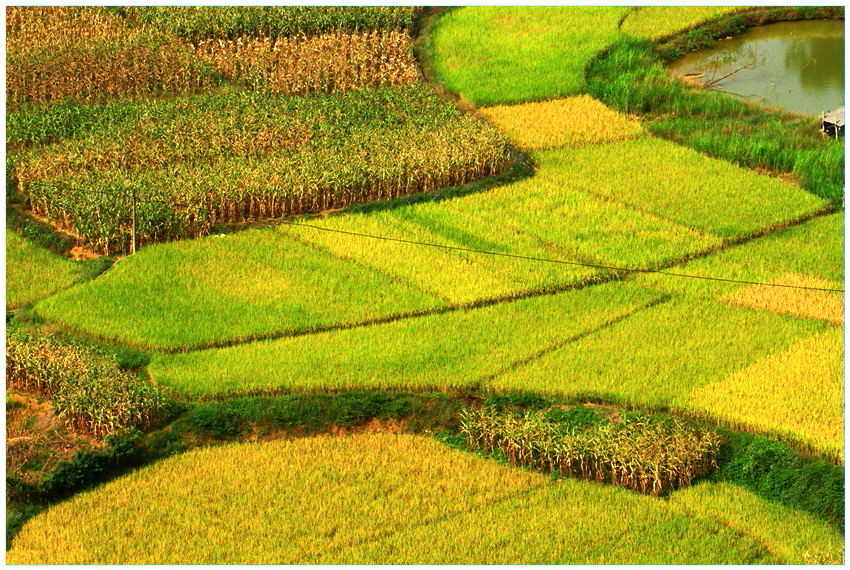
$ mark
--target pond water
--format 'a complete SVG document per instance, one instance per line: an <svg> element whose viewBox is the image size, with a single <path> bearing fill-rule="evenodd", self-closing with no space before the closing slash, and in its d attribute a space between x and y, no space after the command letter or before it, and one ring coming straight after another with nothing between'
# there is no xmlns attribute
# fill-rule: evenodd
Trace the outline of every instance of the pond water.
<svg viewBox="0 0 850 570"><path fill-rule="evenodd" d="M816 115L836 109L844 104L844 22L816 20L778 23L752 28L732 39L718 41L715 47L692 53L670 64L669 69L680 76L703 75L697 79L703 84L720 79L714 86L725 92L766 105L780 107L790 111Z"/></svg>

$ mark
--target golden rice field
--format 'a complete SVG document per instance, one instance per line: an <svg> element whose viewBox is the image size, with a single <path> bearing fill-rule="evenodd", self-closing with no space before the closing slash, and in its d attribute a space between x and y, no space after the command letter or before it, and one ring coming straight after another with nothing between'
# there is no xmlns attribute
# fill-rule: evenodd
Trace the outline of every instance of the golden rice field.
<svg viewBox="0 0 850 570"><path fill-rule="evenodd" d="M5 236L6 252L6 310L15 309L49 295L72 285L81 277L83 270L80 265L40 247L13 231L7 228Z"/></svg>
<svg viewBox="0 0 850 570"><path fill-rule="evenodd" d="M691 28L717 17L745 10L745 7L703 6L643 6L645 7L634 8L629 12L622 24L621 30L629 34L650 39L662 39Z"/></svg>
<svg viewBox="0 0 850 570"><path fill-rule="evenodd" d="M568 480L555 483L546 476L499 465L419 436L374 434L344 437L323 437L198 449L160 462L57 505L28 522L13 542L6 559L9 564L201 563L205 564L382 563L765 563L797 560L816 551L822 559L841 560L840 536L806 516L724 488L705 501L719 503L718 510L733 500L744 501L752 512L773 514L781 528L750 529L746 522L733 526L679 508L675 493L669 503L616 488ZM759 541L764 534L774 539L765 546ZM180 548L174 548L175 536L180 536Z"/></svg>
<svg viewBox="0 0 850 570"><path fill-rule="evenodd" d="M633 139L646 134L639 122L618 113L587 95L578 95L570 98L516 105L498 105L481 109L480 113L509 138L517 146L527 151L534 151L575 147L591 144Z"/></svg>
<svg viewBox="0 0 850 570"><path fill-rule="evenodd" d="M752 285L720 298L725 302L773 312L792 315L802 318L823 320L835 325L842 325L844 321L844 299L842 293L828 289L839 289L841 285L812 276L791 273L783 275L764 285ZM828 290L823 291L803 289L799 287Z"/></svg>
<svg viewBox="0 0 850 570"><path fill-rule="evenodd" d="M844 560L843 552L844 548L843 537L832 527L807 515L787 509L773 502L760 499L744 489L727 483L711 484L706 483L696 485L671 495L670 502L695 516L704 518L720 523L756 539L781 561L787 564L842 564Z"/></svg>
<svg viewBox="0 0 850 570"><path fill-rule="evenodd" d="M843 289L844 273L844 217L842 212L814 219L782 231L669 269L669 271L683 275L764 283L780 282L785 279L804 280L803 286L831 289ZM673 277L654 274L642 274L635 277L636 284L672 294L733 302L739 298L749 307L836 322L843 321L840 310L842 294L825 291L798 290L758 285Z"/></svg>
<svg viewBox="0 0 850 570"><path fill-rule="evenodd" d="M529 390L545 394L569 397L599 397L640 406L681 408L704 412L703 399L693 397L695 392L778 353L802 340L828 329L825 323L800 319L706 300L678 297L567 345L494 379L490 386L494 390ZM800 440L808 436L781 417L755 406L747 409L746 420L737 424L763 428L769 423L771 432L791 432ZM771 386L770 376L762 375L763 382L752 387L763 392ZM837 403L832 392L833 398L826 405L831 410ZM637 350L622 350L625 346L641 348Z"/></svg>
<svg viewBox="0 0 850 570"><path fill-rule="evenodd" d="M811 448L839 460L843 459L844 417L844 327L828 329L824 332L799 340L782 351L760 358L752 364L721 379L695 389L689 396L686 407L704 412L708 417L717 418L731 425L757 429L801 441Z"/></svg>

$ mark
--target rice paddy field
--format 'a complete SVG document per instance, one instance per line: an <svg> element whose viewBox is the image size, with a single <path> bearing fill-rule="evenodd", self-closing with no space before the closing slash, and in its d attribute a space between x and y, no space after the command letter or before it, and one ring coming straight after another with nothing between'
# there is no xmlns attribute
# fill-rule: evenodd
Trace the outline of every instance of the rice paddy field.
<svg viewBox="0 0 850 570"><path fill-rule="evenodd" d="M648 66L633 93L608 76L635 74L631 58L701 37L700 25L737 12L756 22L757 7L620 7L11 7L7 9L7 205L18 216L6 234L7 385L93 444L33 485L7 478L7 564L841 564L843 559L844 371L844 213L833 179L811 175L811 160L838 157L836 144L787 134L789 168L733 158L682 125L705 96ZM586 480L544 466L590 430L629 431L631 423L689 430L712 443L694 480L648 491L643 477L580 469ZM474 417L504 421L507 443L465 441ZM665 443L628 449L658 477L674 468L654 462ZM760 120L755 108L717 120L726 133ZM319 410L330 401L344 402L336 415Z"/></svg>
<svg viewBox="0 0 850 570"><path fill-rule="evenodd" d="M15 232L7 228L5 236L6 242L6 310L15 309L73 285L83 275L82 267L33 243Z"/></svg>
<svg viewBox="0 0 850 570"><path fill-rule="evenodd" d="M448 448L421 436L382 434L224 446L188 453L112 482L38 515L21 533L6 558L9 564L53 562L70 564L167 563L243 564L248 563L517 563L759 563L796 562L817 556L819 561L840 560L842 544L839 533L804 516L776 508L736 489L711 485L696 498L693 494L663 502L615 488L567 480L555 483L543 475L512 469ZM752 515L728 527L711 516L738 502ZM63 545L48 559L43 554L56 542ZM183 536L180 549L173 548L173 535Z"/></svg>

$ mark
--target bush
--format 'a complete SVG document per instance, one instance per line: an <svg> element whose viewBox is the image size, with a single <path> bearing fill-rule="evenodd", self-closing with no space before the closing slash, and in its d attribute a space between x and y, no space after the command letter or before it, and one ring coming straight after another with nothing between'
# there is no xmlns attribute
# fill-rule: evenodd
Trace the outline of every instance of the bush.
<svg viewBox="0 0 850 570"><path fill-rule="evenodd" d="M729 443L722 448L720 459L720 469L716 475L717 480L731 482L748 488L763 498L774 500L788 506L806 511L843 529L844 525L844 468L824 461L805 458L783 444L765 437L741 434L732 434L729 439Z"/></svg>

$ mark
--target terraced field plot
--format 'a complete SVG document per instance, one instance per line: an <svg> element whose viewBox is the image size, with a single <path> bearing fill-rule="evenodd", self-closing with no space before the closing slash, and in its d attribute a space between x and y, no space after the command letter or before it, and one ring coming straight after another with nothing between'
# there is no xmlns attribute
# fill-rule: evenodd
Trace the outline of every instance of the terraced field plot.
<svg viewBox="0 0 850 570"><path fill-rule="evenodd" d="M480 113L509 137L511 141L523 150L532 151L582 146L586 144L608 142L637 138L646 134L639 122L619 114L587 95L579 95L563 99L517 105L501 105L483 108Z"/></svg>
<svg viewBox="0 0 850 570"><path fill-rule="evenodd" d="M189 396L253 392L380 389L399 390L451 389L468 388L541 351L636 311L663 297L629 285L613 283L567 293L531 298L484 308L405 320L394 323L252 344L228 348L159 357L148 369L154 379Z"/></svg>
<svg viewBox="0 0 850 570"><path fill-rule="evenodd" d="M586 63L618 35L617 22L627 9L618 7L482 7L457 8L442 16L434 32L434 61L438 74L448 87L478 105L522 102L578 94L584 86L584 68Z"/></svg>
<svg viewBox="0 0 850 570"><path fill-rule="evenodd" d="M638 140L591 146L560 152L544 152L540 154L541 175L548 179L551 172L557 173L557 181L581 190L678 223L724 237L730 237L762 229L816 210L828 203L796 186L708 157L690 149L659 139L647 137ZM557 169L546 168L549 164L556 165Z"/></svg>
<svg viewBox="0 0 850 570"><path fill-rule="evenodd" d="M13 309L42 298L71 285L81 277L83 270L80 265L52 253L40 247L7 228L6 233L6 309Z"/></svg>
<svg viewBox="0 0 850 570"><path fill-rule="evenodd" d="M601 563L636 562L728 563L793 561L814 550L831 561L840 557L840 536L807 517L786 509L762 506L760 499L738 493L754 512L767 509L783 523L781 531L767 527L754 531L745 524L735 530L707 518L691 515L672 504L619 489L567 480L554 484L545 476L508 468L443 446L426 438L403 435L367 435L352 437L303 439L203 449L158 463L59 505L32 520L15 540L7 556L8 563L344 563L422 563L544 563ZM727 505L729 490L721 487L710 500ZM772 539L769 551L757 540L767 533ZM173 548L173 536L182 536L180 549Z"/></svg>

